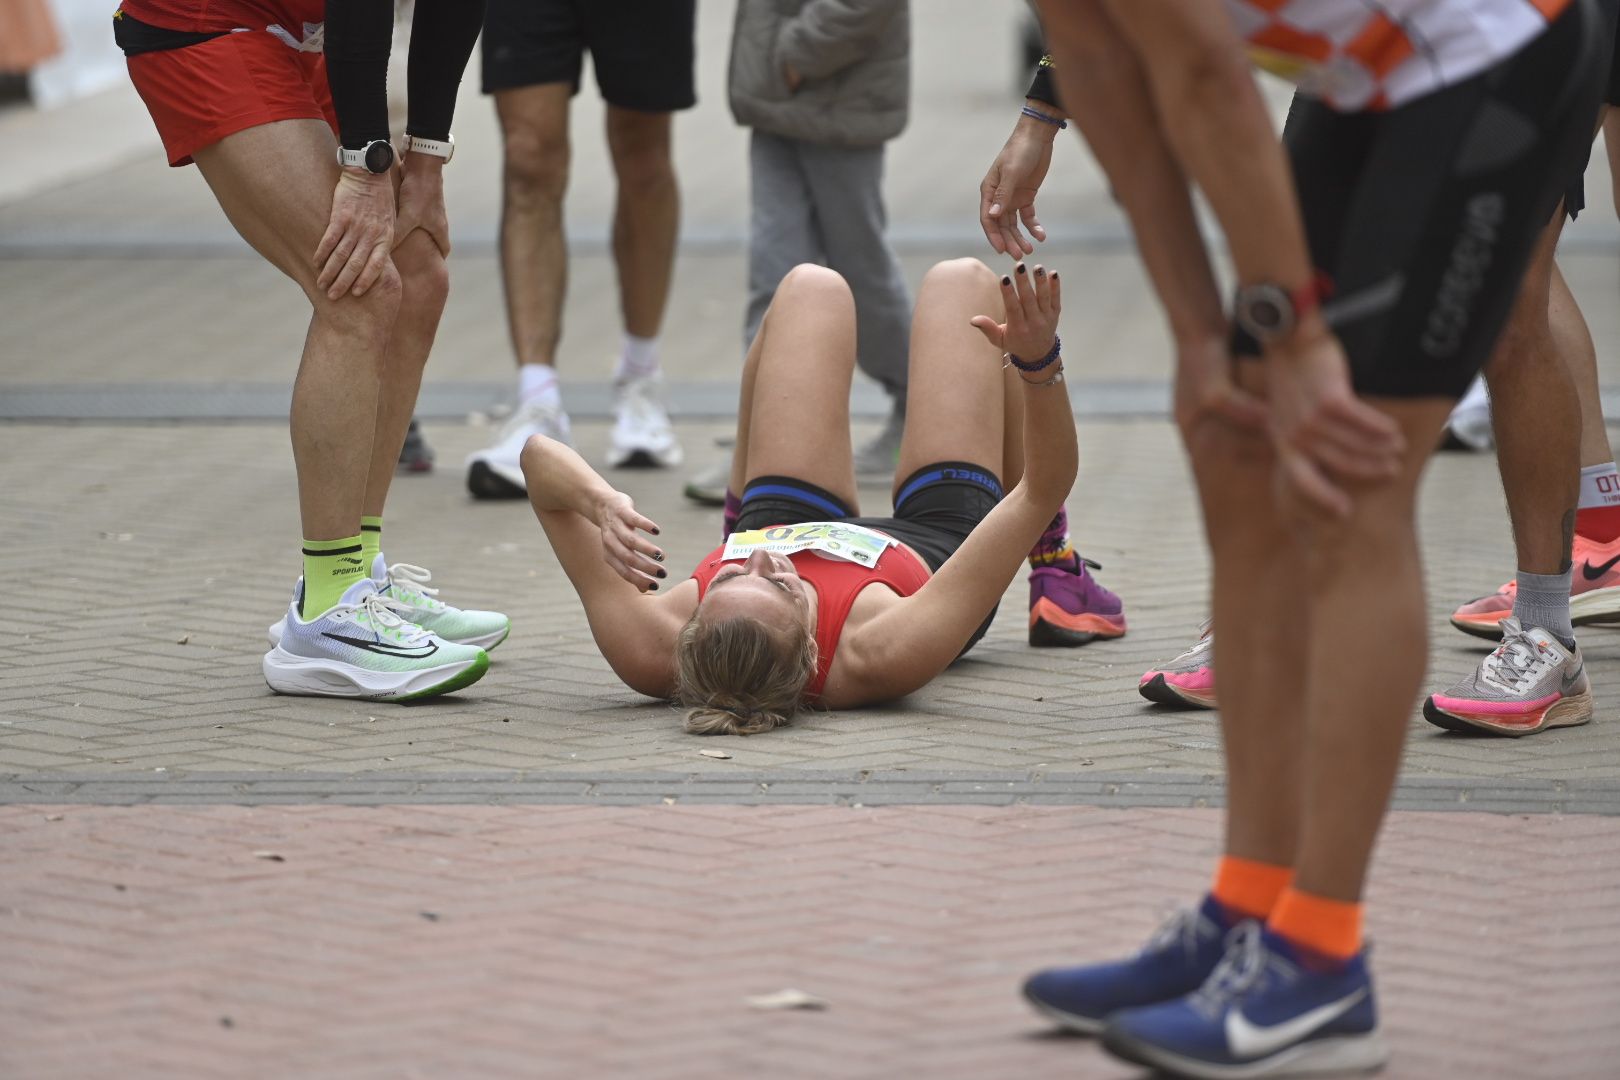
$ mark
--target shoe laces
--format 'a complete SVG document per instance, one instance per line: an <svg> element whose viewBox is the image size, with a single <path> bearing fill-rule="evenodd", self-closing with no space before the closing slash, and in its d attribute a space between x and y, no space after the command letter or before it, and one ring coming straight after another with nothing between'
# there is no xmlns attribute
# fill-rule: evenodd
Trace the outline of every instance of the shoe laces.
<svg viewBox="0 0 1620 1080"><path fill-rule="evenodd" d="M1158 928L1142 950L1143 955L1167 951L1180 947L1189 963L1195 958L1200 942L1200 927L1203 917L1195 908L1182 908L1171 914Z"/></svg>
<svg viewBox="0 0 1620 1080"><path fill-rule="evenodd" d="M426 585L431 579L431 574L427 569L413 564L396 563L388 566L387 571L390 592L394 594L393 599L406 604L437 609L445 606L435 598L440 590Z"/></svg>
<svg viewBox="0 0 1620 1080"><path fill-rule="evenodd" d="M519 406L503 425L497 436L497 441L505 441L520 432L529 432L537 427L550 437L559 437L563 430L562 413L558 408L536 400Z"/></svg>
<svg viewBox="0 0 1620 1080"><path fill-rule="evenodd" d="M1172 663L1194 660L1209 652L1213 646L1212 619L1204 619L1200 625L1200 637L1190 648L1178 655Z"/></svg>
<svg viewBox="0 0 1620 1080"><path fill-rule="evenodd" d="M1538 676L1549 661L1536 641L1529 636L1529 632L1515 619L1509 618L1502 621L1503 641L1481 664L1481 673L1485 679L1519 691Z"/></svg>
<svg viewBox="0 0 1620 1080"><path fill-rule="evenodd" d="M1233 1000L1243 995L1254 986L1265 972L1269 960L1275 959L1263 945L1260 923L1246 919L1227 933L1226 952L1209 977L1192 996L1192 1003L1208 1015L1218 1015Z"/></svg>
<svg viewBox="0 0 1620 1080"><path fill-rule="evenodd" d="M402 616L403 607L397 601L378 592L371 592L356 604L350 618L380 635L409 644L430 636L427 631Z"/></svg>

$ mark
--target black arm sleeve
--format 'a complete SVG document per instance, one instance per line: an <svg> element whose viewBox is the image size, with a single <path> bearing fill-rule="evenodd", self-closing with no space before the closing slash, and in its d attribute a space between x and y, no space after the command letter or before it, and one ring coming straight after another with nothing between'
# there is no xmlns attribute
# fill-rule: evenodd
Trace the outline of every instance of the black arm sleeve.
<svg viewBox="0 0 1620 1080"><path fill-rule="evenodd" d="M422 138L441 141L449 137L459 84L484 20L485 0L417 0L413 20L407 75L408 97L407 133Z"/></svg>
<svg viewBox="0 0 1620 1080"><path fill-rule="evenodd" d="M390 139L387 106L387 71L392 42L393 0L327 0L325 7L325 32L324 47L328 79L339 126L342 146L357 150L371 141Z"/></svg>
<svg viewBox="0 0 1620 1080"><path fill-rule="evenodd" d="M1054 75L1054 68L1050 55L1043 55L1038 65L1032 81L1025 97L1029 99L1039 101L1056 109L1061 109L1061 104L1058 100Z"/></svg>

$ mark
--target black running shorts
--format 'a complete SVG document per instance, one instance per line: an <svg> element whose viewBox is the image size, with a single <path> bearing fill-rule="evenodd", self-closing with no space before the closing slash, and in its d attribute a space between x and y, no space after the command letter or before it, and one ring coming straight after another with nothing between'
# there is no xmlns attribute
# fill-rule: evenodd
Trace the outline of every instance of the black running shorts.
<svg viewBox="0 0 1620 1080"><path fill-rule="evenodd" d="M639 111L671 112L695 105L695 34L696 0L488 0L482 42L483 91L487 93L549 83L567 82L577 94L585 52L590 52L598 86L608 104Z"/></svg>
<svg viewBox="0 0 1620 1080"><path fill-rule="evenodd" d="M1604 40L1612 40L1614 44L1609 65L1607 83L1604 95L1604 103L1610 106L1620 105L1620 0L1594 0L1600 12L1600 31L1604 36ZM1586 206L1584 173L1590 157L1589 153L1582 161L1580 169L1572 179L1565 193L1565 212L1573 221Z"/></svg>
<svg viewBox="0 0 1620 1080"><path fill-rule="evenodd" d="M1386 112L1341 113L1305 96L1296 97L1285 130L1313 263L1332 285L1322 312L1346 348L1358 393L1394 397L1459 397L1489 357L1510 310L1531 251L1588 152L1614 41L1592 32L1598 13L1588 0L1575 0L1546 32L1511 57L1481 75ZM1238 340L1236 352L1255 355L1254 342Z"/></svg>
<svg viewBox="0 0 1620 1080"><path fill-rule="evenodd" d="M855 517L838 496L808 482L785 476L759 476L746 485L736 529L748 530L813 521L844 520L886 534L910 546L936 573L1004 495L1001 483L991 471L966 462L939 462L917 470L895 489L893 517ZM965 653L987 632L996 612L992 609L961 651Z"/></svg>

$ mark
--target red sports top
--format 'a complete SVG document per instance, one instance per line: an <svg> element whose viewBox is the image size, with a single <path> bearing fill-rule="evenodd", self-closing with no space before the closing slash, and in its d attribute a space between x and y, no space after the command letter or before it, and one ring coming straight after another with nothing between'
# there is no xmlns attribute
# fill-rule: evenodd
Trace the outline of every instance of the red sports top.
<svg viewBox="0 0 1620 1080"><path fill-rule="evenodd" d="M814 587L819 600L815 638L818 650L817 671L805 691L805 697L818 697L824 688L847 616L858 594L869 585L880 583L888 586L901 596L910 596L929 580L932 571L911 550L898 543L883 551L876 564L869 569L853 562L825 558L811 551L799 552L789 556L800 576ZM698 585L700 602L719 568L724 565L724 543L699 562L692 576Z"/></svg>
<svg viewBox="0 0 1620 1080"><path fill-rule="evenodd" d="M263 31L272 26L279 26L297 42L307 38L306 30L318 27L324 19L325 0L123 0L119 7L134 18L148 24L179 31L207 33L243 30Z"/></svg>

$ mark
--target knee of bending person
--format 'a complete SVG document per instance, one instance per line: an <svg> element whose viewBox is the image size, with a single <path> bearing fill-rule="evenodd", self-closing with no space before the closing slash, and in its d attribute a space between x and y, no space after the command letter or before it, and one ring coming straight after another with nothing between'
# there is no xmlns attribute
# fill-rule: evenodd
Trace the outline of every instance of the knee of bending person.
<svg viewBox="0 0 1620 1080"><path fill-rule="evenodd" d="M391 333L402 303L403 288L399 272L390 259L376 280L364 295L358 296L348 293L335 300L328 298L324 291L315 290L312 294L316 315L347 334L385 341Z"/></svg>
<svg viewBox="0 0 1620 1080"><path fill-rule="evenodd" d="M560 200L567 186L570 163L570 148L565 138L556 138L541 134L524 132L507 134L504 142L503 179L508 198L544 200Z"/></svg>
<svg viewBox="0 0 1620 1080"><path fill-rule="evenodd" d="M450 278L447 262L433 240L424 232L418 231L393 252L393 262L401 282L402 305L405 310L419 310L425 307L442 308L448 296Z"/></svg>

